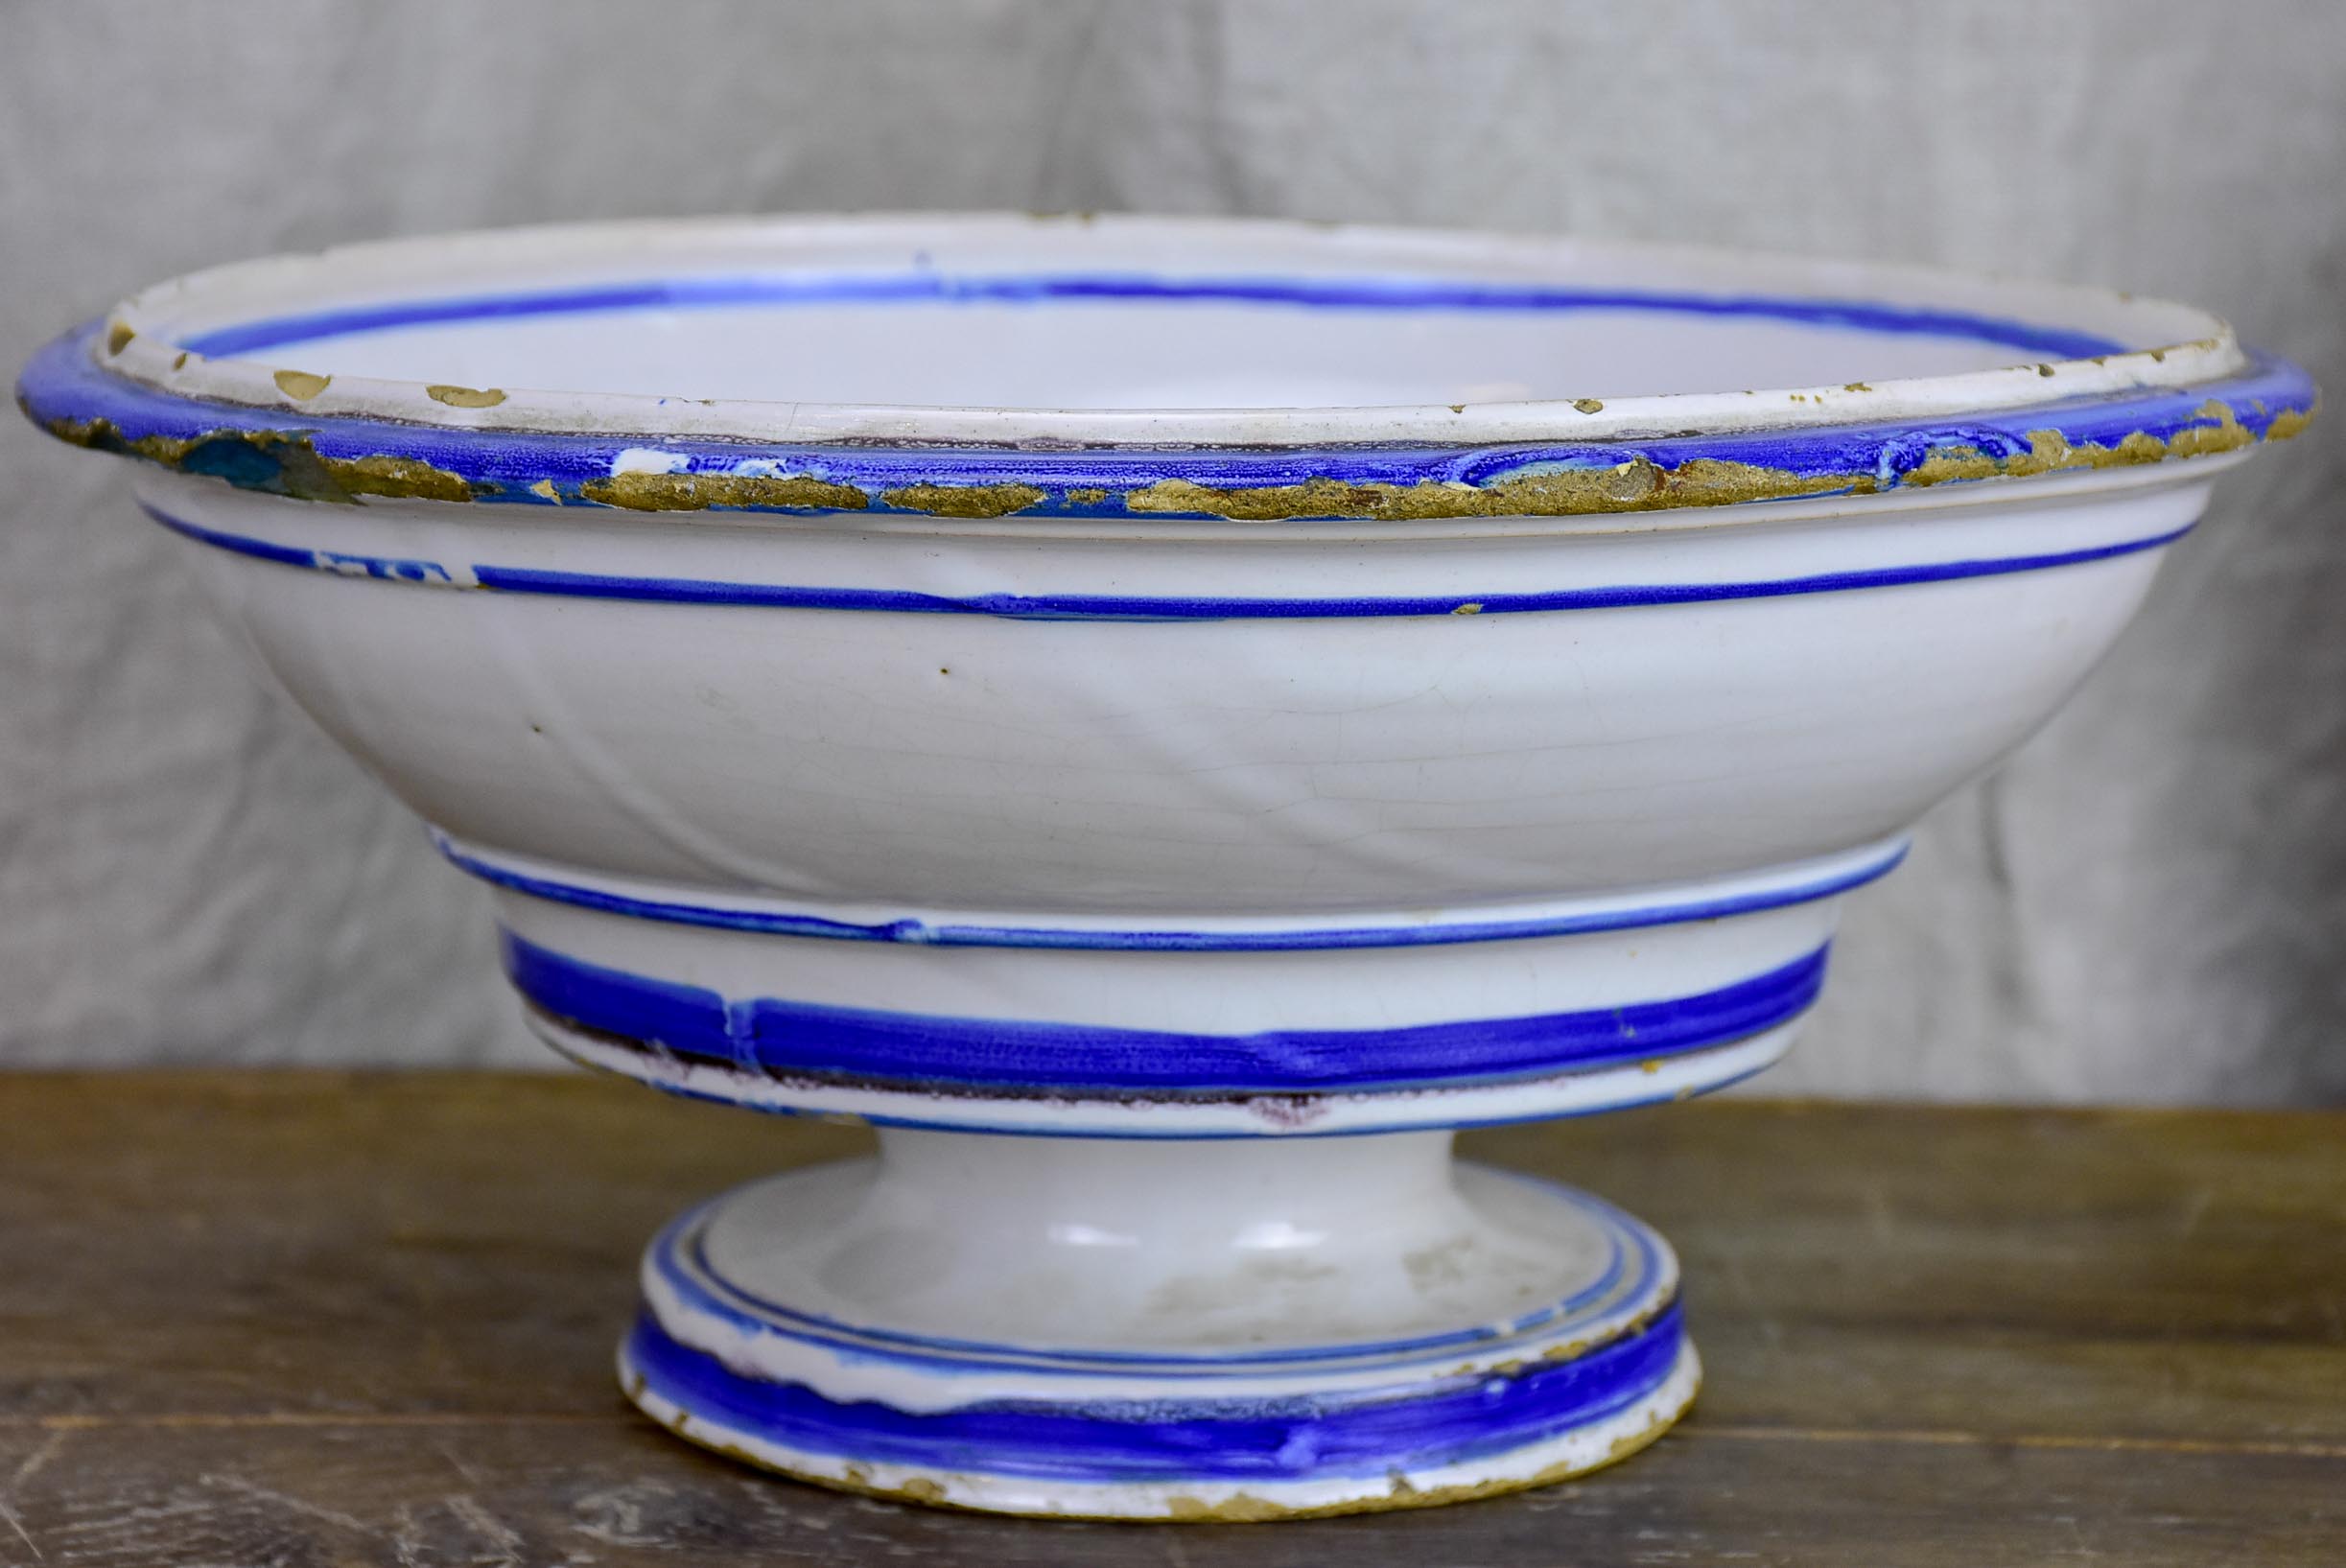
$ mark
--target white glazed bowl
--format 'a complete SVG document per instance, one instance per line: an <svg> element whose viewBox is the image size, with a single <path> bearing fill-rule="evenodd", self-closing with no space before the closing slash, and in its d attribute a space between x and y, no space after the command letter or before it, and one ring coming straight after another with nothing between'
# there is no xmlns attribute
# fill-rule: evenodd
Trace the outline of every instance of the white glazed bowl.
<svg viewBox="0 0 2346 1568"><path fill-rule="evenodd" d="M614 225L395 243L220 269L145 293L43 353L19 387L28 412L68 440L138 457L141 503L202 550L211 586L285 688L497 890L510 970L540 1033L569 1054L687 1093L919 1130L1189 1139L1447 1129L1677 1097L1743 1078L1780 1056L1818 986L1841 895L1891 867L1919 813L2027 737L2107 650L2220 472L2309 417L2311 386L2199 311L2124 296L1913 271L1528 239L1214 222L886 218ZM1000 1346L1052 1305L998 1282L1021 1243L999 1238L931 1320L834 1256L828 1317ZM997 1478L938 1484L949 1502L1109 1514L1225 1508L1231 1487L1023 1490ZM1135 1354L1190 1341L1088 1264L1057 1346ZM1195 1341L1326 1348L1299 1323L1341 1317L1395 1248ZM1371 1312L1346 1345L1513 1316L1569 1271ZM738 1421L726 1440L819 1479L903 1486L936 1471L828 1463ZM902 1177L1050 1206L957 1158L924 1166L915 1131L892 1143ZM1367 1493L1302 1466L1243 1493L1280 1509L1357 1505ZM1466 1488L1561 1472L1553 1444L1540 1463L1388 1466ZM844 1362L754 1375L870 1398ZM1117 1187L1138 1157L1103 1154L1052 1190ZM1373 1182L1372 1162L1334 1154L1290 1185ZM1387 1205L1431 1215L1446 1163ZM923 1232L938 1256L985 1225L966 1214ZM784 1249L771 1229L734 1244L740 1270ZM1035 1239L1030 1275L1076 1252Z"/></svg>

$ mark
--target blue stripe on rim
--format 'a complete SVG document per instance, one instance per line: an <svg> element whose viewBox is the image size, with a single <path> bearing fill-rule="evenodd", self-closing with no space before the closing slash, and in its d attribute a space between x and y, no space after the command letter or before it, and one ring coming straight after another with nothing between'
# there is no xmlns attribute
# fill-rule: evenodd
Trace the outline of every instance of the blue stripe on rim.
<svg viewBox="0 0 2346 1568"><path fill-rule="evenodd" d="M779 998L728 999L715 991L640 975L566 956L507 932L502 934L506 973L529 1003L559 1020L590 1032L655 1045L668 1055L762 1075L1027 1093L1137 1093L1161 1099L1442 1088L1538 1077L1677 1056L1754 1036L1792 1020L1813 1004L1822 984L1829 944L1775 970L1709 992L1593 1010L1446 1021L1385 1029L1291 1030L1218 1035L1024 1019L958 1017L813 1003Z"/></svg>
<svg viewBox="0 0 2346 1568"><path fill-rule="evenodd" d="M209 357L236 357L327 338L420 325L653 310L918 303L1021 305L1071 301L1246 304L1374 312L1652 313L1769 319L1876 333L1958 338L2058 360L2122 353L2126 345L2100 335L1968 312L1852 300L1392 279L1255 276L1161 277L1144 274L953 274L923 271L906 273L668 277L571 288L446 296L260 318L188 336L177 345Z"/></svg>
<svg viewBox="0 0 2346 1568"><path fill-rule="evenodd" d="M86 430L103 420L102 449L127 453L149 436L190 445L171 465L265 493L297 493L284 469L290 454L246 435L283 436L319 456L348 460L388 455L431 465L464 481L472 501L537 505L589 504L580 486L608 480L622 455L654 445L684 473L729 475L749 460L764 471L854 485L874 496L906 485L1025 485L1044 497L1013 516L1116 518L1152 522L1214 513L1128 509L1125 495L1174 480L1214 489L1291 486L1322 479L1340 484L1486 484L1512 477L1646 462L1669 471L1700 458L1782 471L1795 480L1865 476L1879 491L1899 488L1933 454L1962 446L1995 459L2031 452L2033 433L2053 430L2074 445L2116 446L2137 433L2162 440L2222 423L2208 408L2220 401L2251 435L2263 437L2280 415L2311 413L2317 397L2308 375L2283 360L2254 353L2243 374L2193 386L2054 401L1954 419L1663 434L1643 438L1442 448L1379 444L1164 449L1124 445L1064 451L914 444L788 447L742 440L683 440L641 433L578 434L424 425L229 404L159 392L105 371L92 356L105 324L94 320L45 346L29 361L17 386L19 401L35 423ZM861 513L929 515L874 499ZM838 508L746 506L711 509L818 513Z"/></svg>
<svg viewBox="0 0 2346 1568"><path fill-rule="evenodd" d="M1373 1362L1398 1369L1429 1360L1454 1360L1462 1350L1547 1328L1549 1335L1571 1331L1565 1321L1577 1313L1593 1320L1653 1292L1662 1271L1654 1232L1639 1221L1578 1189L1504 1170L1493 1173L1535 1186L1590 1215L1606 1233L1608 1260L1597 1277L1569 1296L1506 1322L1410 1339L1290 1347L1273 1351L1197 1355L1124 1353L970 1341L857 1326L767 1300L722 1277L706 1257L703 1232L710 1218L728 1197L713 1200L670 1223L648 1249L647 1261L687 1310L723 1320L746 1335L774 1334L856 1357L889 1360L932 1372L1008 1370L1040 1375L1082 1376L1144 1369L1149 1376L1181 1378L1253 1375L1267 1368L1336 1362Z"/></svg>
<svg viewBox="0 0 2346 1568"><path fill-rule="evenodd" d="M440 851L455 866L493 885L543 900L609 914L699 926L819 939L899 943L924 946L1154 951L1285 951L1413 947L1535 939L1632 929L1762 912L1833 897L1871 882L1897 867L1908 853L1909 841L1901 837L1871 861L1844 872L1777 888L1629 908L1450 924L1249 931L1127 930L927 923L909 918L876 924L858 924L796 913L753 910L638 898L515 871L478 857L434 835Z"/></svg>
<svg viewBox="0 0 2346 1568"><path fill-rule="evenodd" d="M1505 615L1723 602L1957 581L2091 563L2162 548L2191 532L2191 525L2144 538L2063 551L1958 560L1746 581L1614 585L1527 593L1344 598L1204 597L1082 595L950 597L896 590L762 584L709 579L628 576L476 564L455 568L423 558L379 556L288 546L196 525L142 502L149 517L188 539L250 558L353 577L550 597L729 607L983 616L1010 620L1140 622L1447 617L1454 614Z"/></svg>
<svg viewBox="0 0 2346 1568"><path fill-rule="evenodd" d="M650 1393L708 1425L800 1453L914 1467L1079 1482L1293 1481L1385 1475L1395 1469L1429 1469L1526 1446L1616 1416L1660 1389L1679 1362L1684 1341L1682 1311L1675 1302L1642 1328L1577 1358L1539 1362L1518 1371L1474 1374L1436 1384L1433 1392L1247 1401L1201 1399L1061 1404L1037 1400L998 1400L930 1413L910 1413L875 1401L834 1402L800 1385L762 1381L732 1371L716 1357L677 1342L647 1316L640 1317L624 1346L628 1372Z"/></svg>

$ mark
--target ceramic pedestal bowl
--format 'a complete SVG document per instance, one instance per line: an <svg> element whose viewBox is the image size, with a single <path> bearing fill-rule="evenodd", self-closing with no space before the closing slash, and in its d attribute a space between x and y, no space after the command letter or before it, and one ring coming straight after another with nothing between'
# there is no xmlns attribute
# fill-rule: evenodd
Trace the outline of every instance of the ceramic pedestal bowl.
<svg viewBox="0 0 2346 1568"><path fill-rule="evenodd" d="M19 387L30 415L68 441L136 458L140 504L197 550L215 594L272 675L494 891L508 971L537 1032L566 1055L688 1096L874 1123L879 1157L757 1182L686 1214L651 1245L621 1374L635 1402L687 1438L809 1480L980 1509L1140 1518L1248 1518L1441 1502L1566 1477L1634 1451L1684 1411L1699 1381L1669 1248L1599 1198L1451 1160L1453 1129L1677 1099L1746 1078L1780 1056L1818 993L1842 896L1892 868L1917 814L2029 736L2107 649L2224 470L2308 418L2312 387L2197 310L2110 294L1889 269L1513 238L1193 222L891 218L593 226L378 245L220 269L150 290L41 353Z"/></svg>

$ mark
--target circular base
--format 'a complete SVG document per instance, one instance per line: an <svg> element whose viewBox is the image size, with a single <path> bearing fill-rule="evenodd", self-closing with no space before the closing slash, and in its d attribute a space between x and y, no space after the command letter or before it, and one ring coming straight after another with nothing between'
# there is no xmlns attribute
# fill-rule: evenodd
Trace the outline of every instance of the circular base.
<svg viewBox="0 0 2346 1568"><path fill-rule="evenodd" d="M622 1344L619 1358L621 1382L637 1408L681 1438L726 1456L789 1478L841 1490L949 1509L1049 1518L1196 1523L1257 1522L1443 1506L1560 1483L1624 1460L1659 1439L1690 1409L1701 1380L1699 1355L1680 1329L1672 1335L1677 1351L1661 1383L1613 1413L1535 1442L1472 1461L1393 1469L1381 1476L1234 1483L1219 1477L1138 1483L1083 1483L963 1469L945 1471L808 1451L775 1441L761 1425L735 1425L721 1410L714 1415L647 1372L638 1355L660 1331L647 1321Z"/></svg>
<svg viewBox="0 0 2346 1568"><path fill-rule="evenodd" d="M963 1259L953 1245L985 1216L939 1211L935 1164L998 1139L915 1134L942 1144L756 1182L682 1217L645 1256L644 1313L620 1352L622 1383L638 1407L684 1438L762 1467L827 1486L970 1509L1031 1515L1144 1520L1249 1520L1427 1506L1542 1485L1600 1467L1652 1442L1692 1403L1701 1373L1677 1306L1677 1264L1658 1236L1634 1219L1575 1190L1446 1160L1446 1140L1349 1139L1354 1158L1433 1171L1433 1192L1298 1257L1247 1258L1245 1277L1213 1274L1223 1258L1165 1235L1105 1259L1095 1275L1044 1244L1021 1255L1018 1233L1066 1235L1072 1223L1015 1216ZM1198 1166L1188 1189L1249 1184L1209 1162ZM1082 1184L1048 1182L1059 1200Z"/></svg>

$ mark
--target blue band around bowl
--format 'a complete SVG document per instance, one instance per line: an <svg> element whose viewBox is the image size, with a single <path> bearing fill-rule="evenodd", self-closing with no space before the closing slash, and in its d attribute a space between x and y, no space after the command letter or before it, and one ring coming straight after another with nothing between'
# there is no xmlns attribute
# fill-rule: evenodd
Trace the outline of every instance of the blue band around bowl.
<svg viewBox="0 0 2346 1568"><path fill-rule="evenodd" d="M627 894L581 881L557 879L489 860L439 836L437 846L452 864L495 887L598 913L681 924L790 937L931 947L1172 952L1299 951L1442 946L1585 935L1753 914L1836 897L1886 876L1903 861L1911 841L1903 837L1868 849L1861 862L1801 880L1739 891L1654 896L1649 902L1568 906L1546 913L1394 924L1373 924L1247 929L1020 925L904 918L866 924L790 910L708 904Z"/></svg>
<svg viewBox="0 0 2346 1568"><path fill-rule="evenodd" d="M1791 1021L1813 1004L1822 984L1827 949L1822 947L1778 969L1707 992L1591 1010L1454 1020L1379 1029L1309 1029L1222 1035L1013 1018L946 1016L761 997L731 999L716 992L592 964L507 933L503 938L506 971L517 991L544 1014L591 1033L651 1046L669 1057L775 1078L1017 1093L1075 1093L1173 1098L1446 1088L1663 1060L1746 1039Z"/></svg>

